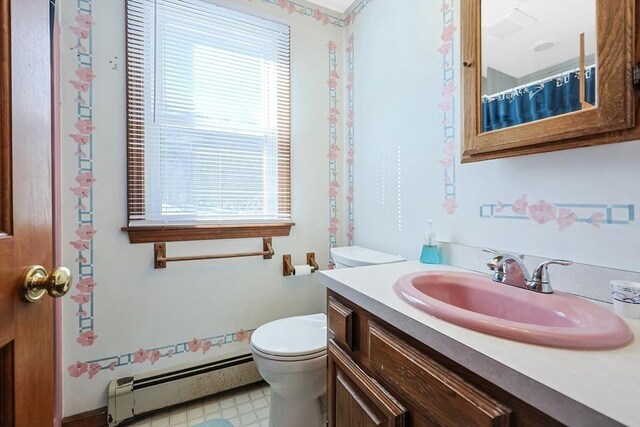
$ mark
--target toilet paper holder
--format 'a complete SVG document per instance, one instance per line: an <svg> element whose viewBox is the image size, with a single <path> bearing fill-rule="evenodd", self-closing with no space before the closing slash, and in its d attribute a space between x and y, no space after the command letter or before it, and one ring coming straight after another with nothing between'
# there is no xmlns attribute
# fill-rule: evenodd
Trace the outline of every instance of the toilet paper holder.
<svg viewBox="0 0 640 427"><path fill-rule="evenodd" d="M291 261L291 255L286 253L283 257L283 276L295 275L295 268ZM311 272L313 273L319 269L319 265L315 262L315 253L311 252L306 254L306 264L311 267Z"/></svg>

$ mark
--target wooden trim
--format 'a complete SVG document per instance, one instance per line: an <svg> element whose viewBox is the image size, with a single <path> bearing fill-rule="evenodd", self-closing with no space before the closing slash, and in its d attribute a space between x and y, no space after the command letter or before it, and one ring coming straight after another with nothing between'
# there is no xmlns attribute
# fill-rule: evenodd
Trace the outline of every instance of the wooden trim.
<svg viewBox="0 0 640 427"><path fill-rule="evenodd" d="M107 407L104 407L85 412L64 418L62 421L62 427L103 427L107 426Z"/></svg>
<svg viewBox="0 0 640 427"><path fill-rule="evenodd" d="M15 393L14 372L14 351L13 340L0 349L0 426L13 426L15 421L15 406L14 397Z"/></svg>
<svg viewBox="0 0 640 427"><path fill-rule="evenodd" d="M12 120L11 111L12 107L11 94L11 48L10 25L10 0L0 0L0 237L12 234L12 152L11 148L12 134Z"/></svg>
<svg viewBox="0 0 640 427"><path fill-rule="evenodd" d="M480 57L480 0L462 2L463 61L466 65L462 69L464 99L463 118L464 122L462 163L506 157L626 141L640 138L638 107L640 103L640 93L634 89L632 82L632 65L640 59L638 52L636 0L597 0L598 66L598 105L592 108L489 132L481 132L481 115L480 108L481 90L479 82L481 70Z"/></svg>
<svg viewBox="0 0 640 427"><path fill-rule="evenodd" d="M129 233L129 239L130 243L146 243L203 240L268 237L277 236L275 237L289 236L291 227L296 223L274 223L272 224L213 225L207 226L145 226L123 227L120 229Z"/></svg>
<svg viewBox="0 0 640 427"><path fill-rule="evenodd" d="M590 104L586 101L586 89L587 81L586 83L585 62L585 37L584 33L580 33L579 40L579 74L580 78L579 87L579 98L581 109L590 108L594 106Z"/></svg>
<svg viewBox="0 0 640 427"><path fill-rule="evenodd" d="M289 58L287 62L288 71L284 82L280 73L278 77L278 93L285 95L286 102L283 101L278 103L278 118L283 117L287 118L286 125L278 125L277 134L278 142L277 146L278 150L278 209L280 213L291 214L291 123L290 119L291 115L291 102L290 63L290 34L289 36ZM282 115L282 108L287 110ZM286 165L281 162L286 158Z"/></svg>
<svg viewBox="0 0 640 427"><path fill-rule="evenodd" d="M127 198L128 218L133 214L143 214L144 208L132 204L132 194L144 194L145 164L145 150L140 148L134 150L129 143L135 134L137 138L143 139L145 130L143 126L136 126L128 118L131 111L144 111L144 105L131 98L131 88L136 88L139 90L144 90L144 75L141 73L135 73L140 80L139 84L133 84L130 74L130 66L133 66L129 53L129 26L125 24L125 40L127 41L125 55L126 102L127 126ZM128 0L125 0L125 12L128 18ZM132 179L135 173L136 179Z"/></svg>

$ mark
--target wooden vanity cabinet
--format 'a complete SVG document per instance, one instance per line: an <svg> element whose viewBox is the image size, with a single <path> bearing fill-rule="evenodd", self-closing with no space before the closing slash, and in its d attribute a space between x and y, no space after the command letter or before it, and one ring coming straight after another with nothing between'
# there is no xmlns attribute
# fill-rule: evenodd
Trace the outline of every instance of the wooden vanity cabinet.
<svg viewBox="0 0 640 427"><path fill-rule="evenodd" d="M328 427L382 426L409 427L434 426L476 426L480 427L521 426L556 426L563 425L541 412L417 341L363 309L329 290L328 303L328 326L329 334L328 357Z"/></svg>

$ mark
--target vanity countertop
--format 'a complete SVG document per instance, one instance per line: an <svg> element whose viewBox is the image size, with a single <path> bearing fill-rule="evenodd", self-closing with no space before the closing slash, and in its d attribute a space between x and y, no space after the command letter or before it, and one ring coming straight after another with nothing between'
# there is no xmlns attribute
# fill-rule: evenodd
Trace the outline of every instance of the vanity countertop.
<svg viewBox="0 0 640 427"><path fill-rule="evenodd" d="M614 420L624 425L640 427L640 321L625 318L634 336L633 342L622 348L610 350L568 350L534 345L508 340L461 327L432 316L413 307L396 295L392 286L400 276L414 272L435 270L468 271L447 265L426 265L414 260L400 263L323 271L317 276L320 283L449 358L567 425L609 425ZM593 302L608 307L612 305Z"/></svg>

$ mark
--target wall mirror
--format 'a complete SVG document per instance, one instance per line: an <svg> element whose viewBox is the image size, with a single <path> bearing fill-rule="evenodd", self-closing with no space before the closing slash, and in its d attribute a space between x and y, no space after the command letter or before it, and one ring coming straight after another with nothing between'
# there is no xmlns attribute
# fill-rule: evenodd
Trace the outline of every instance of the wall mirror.
<svg viewBox="0 0 640 427"><path fill-rule="evenodd" d="M636 33L636 0L469 0L462 3L462 60L463 64L464 122L463 162L482 160L636 139L640 138L637 116L638 94L634 87L634 65L638 60Z"/></svg>

